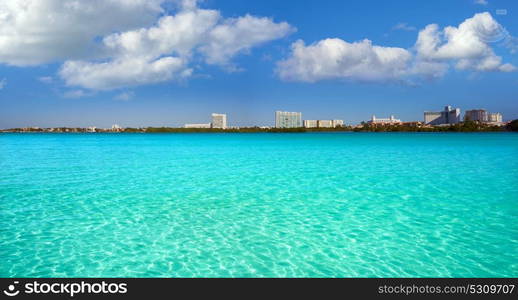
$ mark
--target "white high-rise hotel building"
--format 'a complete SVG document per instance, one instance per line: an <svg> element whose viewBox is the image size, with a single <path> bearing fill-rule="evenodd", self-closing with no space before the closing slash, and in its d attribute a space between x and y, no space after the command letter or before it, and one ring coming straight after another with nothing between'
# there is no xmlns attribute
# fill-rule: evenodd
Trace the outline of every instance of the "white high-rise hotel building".
<svg viewBox="0 0 518 300"><path fill-rule="evenodd" d="M452 124L456 124L461 121L460 114L460 109L458 108L453 109L451 106L446 106L443 111L435 112L430 112L428 111L424 112L424 120L425 124L432 125Z"/></svg>
<svg viewBox="0 0 518 300"><path fill-rule="evenodd" d="M212 128L222 129L226 129L227 127L227 115L225 114L221 114L213 113L212 116Z"/></svg>
<svg viewBox="0 0 518 300"><path fill-rule="evenodd" d="M498 113L493 113L489 112L484 109L475 109L473 110L469 110L465 112L465 116L464 118L467 122L468 120L472 121L476 121L484 123L502 123L502 114Z"/></svg>
<svg viewBox="0 0 518 300"><path fill-rule="evenodd" d="M302 118L302 113L300 112L290 112L276 111L275 117L275 127L278 128L298 128L303 127Z"/></svg>
<svg viewBox="0 0 518 300"><path fill-rule="evenodd" d="M501 123L503 122L503 118L502 114L498 113L489 113L488 116L488 122L493 123Z"/></svg>

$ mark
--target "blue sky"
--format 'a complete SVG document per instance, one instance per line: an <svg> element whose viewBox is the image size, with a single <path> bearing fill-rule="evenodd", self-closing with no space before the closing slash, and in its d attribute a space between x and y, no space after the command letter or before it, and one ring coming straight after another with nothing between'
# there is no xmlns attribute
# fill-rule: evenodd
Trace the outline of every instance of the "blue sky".
<svg viewBox="0 0 518 300"><path fill-rule="evenodd" d="M462 109L482 108L503 113L505 120L518 119L518 2L513 0L395 1L339 1L327 0L275 1L205 0L165 1L155 0L134 4L121 0L79 2L78 7L67 6L67 1L39 0L23 8L1 0L0 11L9 16L0 18L0 128L27 126L89 126L108 127L115 123L124 126L181 126L185 123L209 122L211 112L227 113L230 126L273 125L275 110L302 111L304 119L344 119L347 124L369 119L372 114L383 117L393 114L406 121L422 120L422 110L438 110L449 104Z"/></svg>

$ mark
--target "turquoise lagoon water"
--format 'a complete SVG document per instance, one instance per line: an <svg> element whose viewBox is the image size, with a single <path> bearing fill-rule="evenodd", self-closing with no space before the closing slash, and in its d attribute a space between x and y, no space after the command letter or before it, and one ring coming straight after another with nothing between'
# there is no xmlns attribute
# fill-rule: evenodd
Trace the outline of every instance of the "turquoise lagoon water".
<svg viewBox="0 0 518 300"><path fill-rule="evenodd" d="M95 277L242 277L371 277L390 276L455 277L518 276L518 134L505 133L459 134L308 133L296 134L2 134L0 141L0 277Z"/></svg>

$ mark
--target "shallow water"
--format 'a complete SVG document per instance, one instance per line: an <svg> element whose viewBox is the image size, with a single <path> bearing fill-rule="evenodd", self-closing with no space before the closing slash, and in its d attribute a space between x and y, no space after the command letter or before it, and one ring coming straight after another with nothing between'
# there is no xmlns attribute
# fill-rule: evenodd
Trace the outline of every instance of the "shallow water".
<svg viewBox="0 0 518 300"><path fill-rule="evenodd" d="M0 134L0 277L264 277L410 277L518 277L518 134L504 133L461 134L427 133L309 133L297 134Z"/></svg>

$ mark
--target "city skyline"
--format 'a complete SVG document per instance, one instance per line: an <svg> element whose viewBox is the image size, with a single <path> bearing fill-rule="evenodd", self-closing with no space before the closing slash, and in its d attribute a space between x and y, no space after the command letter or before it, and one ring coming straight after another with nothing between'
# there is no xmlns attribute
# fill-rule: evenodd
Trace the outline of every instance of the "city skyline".
<svg viewBox="0 0 518 300"><path fill-rule="evenodd" d="M214 111L222 111L229 115L233 126L274 125L271 111L302 111L306 120L331 120L339 118L352 125L369 120L371 115L384 116L396 115L400 120L421 121L423 110L436 111L448 103L465 110L481 108L502 114L504 122L518 118L518 61L517 52L518 4L514 1L488 1L484 5L471 1L436 1L424 4L393 0L390 5L372 1L357 3L307 1L302 7L271 1L152 1L132 7L119 3L96 1L91 11L103 24L85 29L81 26L84 16L51 0L45 0L22 6L15 3L0 6L11 18L1 19L0 44L0 129L31 126L46 127L71 126L109 128L113 123L126 127L162 126L179 127L197 120L203 120ZM189 28L204 28L204 33L175 31L176 25L194 22ZM41 40L33 41L29 28L39 27ZM469 37L463 42L445 35L447 27L450 33ZM55 19L54 26L45 21L47 17ZM159 32L157 40L149 32ZM334 52L341 60L331 60ZM435 37L438 44L428 44ZM132 45L128 36L136 37ZM16 18L28 14L28 19ZM396 60L385 61L386 56ZM75 18L74 24L66 21Z"/></svg>
<svg viewBox="0 0 518 300"><path fill-rule="evenodd" d="M422 120L403 120L396 118L396 114L392 114L387 118L382 118L371 115L370 119L366 119L356 123L349 123L341 119L308 119L303 117L303 112L299 112L275 111L274 121L274 125L256 124L248 126L238 126L228 122L226 113L210 113L211 122L207 123L187 123L180 126L156 126L159 127L180 128L193 129L229 129L257 127L268 128L331 128L369 124L387 125L409 123L418 123L431 126L453 125L468 121L473 121L501 126L503 126L509 122L504 121L502 114L498 112L491 112L484 109L468 109L463 112L460 108L454 108L450 105L446 105L442 111L424 111ZM71 128L84 128L90 131L97 128L102 129L111 129L115 131L119 131L125 127L118 124L114 124L106 127L89 126L85 127L77 126L68 126ZM20 128L67 128L67 126L41 127L39 126L21 126ZM141 126L137 128L151 128L154 126ZM0 130L9 129L14 129L12 128L0 128Z"/></svg>

